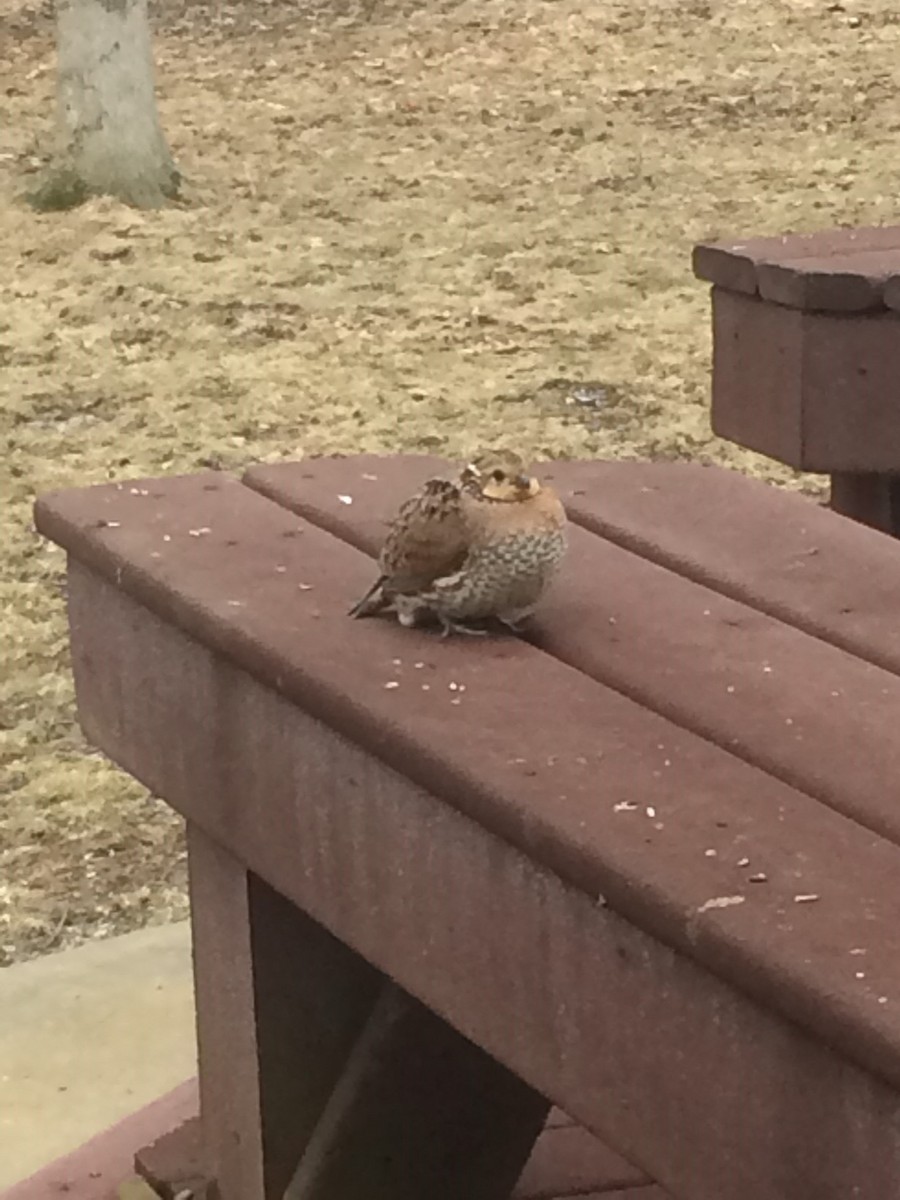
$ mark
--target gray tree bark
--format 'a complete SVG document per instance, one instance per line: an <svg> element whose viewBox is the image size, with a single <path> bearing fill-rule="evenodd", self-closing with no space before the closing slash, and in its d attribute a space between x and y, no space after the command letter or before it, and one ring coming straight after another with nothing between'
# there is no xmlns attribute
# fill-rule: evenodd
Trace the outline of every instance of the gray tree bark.
<svg viewBox="0 0 900 1200"><path fill-rule="evenodd" d="M154 71L146 0L57 0L58 112L63 148L47 179L32 198L38 208L68 208L92 195L109 194L142 209L160 207L176 195L180 179L160 125L154 90Z"/></svg>

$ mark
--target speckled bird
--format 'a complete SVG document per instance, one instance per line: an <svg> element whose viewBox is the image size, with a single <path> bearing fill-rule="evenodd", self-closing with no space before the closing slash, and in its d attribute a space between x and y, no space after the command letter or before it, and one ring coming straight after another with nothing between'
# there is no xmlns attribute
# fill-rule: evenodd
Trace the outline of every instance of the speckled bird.
<svg viewBox="0 0 900 1200"><path fill-rule="evenodd" d="M560 565L566 549L565 512L555 492L524 472L524 461L511 451L491 451L478 456L453 479L432 479L402 506L390 529L379 559L379 578L351 611L353 617L391 611L407 627L429 618L437 621L444 632L483 633L471 624L495 618L514 629L533 612Z"/></svg>

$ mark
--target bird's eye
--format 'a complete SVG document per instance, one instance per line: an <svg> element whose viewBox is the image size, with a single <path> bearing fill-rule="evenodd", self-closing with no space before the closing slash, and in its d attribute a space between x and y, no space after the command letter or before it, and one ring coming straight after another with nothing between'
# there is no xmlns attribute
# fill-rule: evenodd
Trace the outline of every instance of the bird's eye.
<svg viewBox="0 0 900 1200"><path fill-rule="evenodd" d="M496 482L501 482L504 478L504 474L503 470L498 468L494 470L491 474L491 478Z"/></svg>

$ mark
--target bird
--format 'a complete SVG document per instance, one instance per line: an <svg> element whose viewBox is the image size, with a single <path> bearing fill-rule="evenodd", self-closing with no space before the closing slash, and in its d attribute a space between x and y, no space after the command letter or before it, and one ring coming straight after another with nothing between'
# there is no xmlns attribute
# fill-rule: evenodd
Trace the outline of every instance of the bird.
<svg viewBox="0 0 900 1200"><path fill-rule="evenodd" d="M566 551L566 517L561 501L551 488L525 472L522 457L510 450L488 450L477 455L453 478L432 478L402 506L392 523L380 555L378 578L349 614L355 618L393 611L402 625L415 626L423 619L436 620L446 637L450 632L480 634L486 631L471 624L495 619L516 632L533 612L556 573Z"/></svg>
<svg viewBox="0 0 900 1200"><path fill-rule="evenodd" d="M402 504L391 524L379 556L379 574L374 583L350 611L351 617L365 617L392 610L396 595L413 595L428 587L441 575L458 569L465 560L468 541L468 525L463 506L463 488L471 489L471 479L463 472L457 480L440 477L428 479L419 491Z"/></svg>

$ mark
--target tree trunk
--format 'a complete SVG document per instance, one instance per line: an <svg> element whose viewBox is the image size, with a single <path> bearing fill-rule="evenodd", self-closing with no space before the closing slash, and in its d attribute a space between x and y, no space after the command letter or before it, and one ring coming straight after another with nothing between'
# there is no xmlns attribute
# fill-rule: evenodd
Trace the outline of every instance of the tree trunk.
<svg viewBox="0 0 900 1200"><path fill-rule="evenodd" d="M65 144L61 157L32 201L43 209L71 207L92 195L109 194L140 208L157 208L176 195L180 178L169 151L159 122L154 91L154 73L146 0L57 0L58 78L59 119Z"/></svg>

